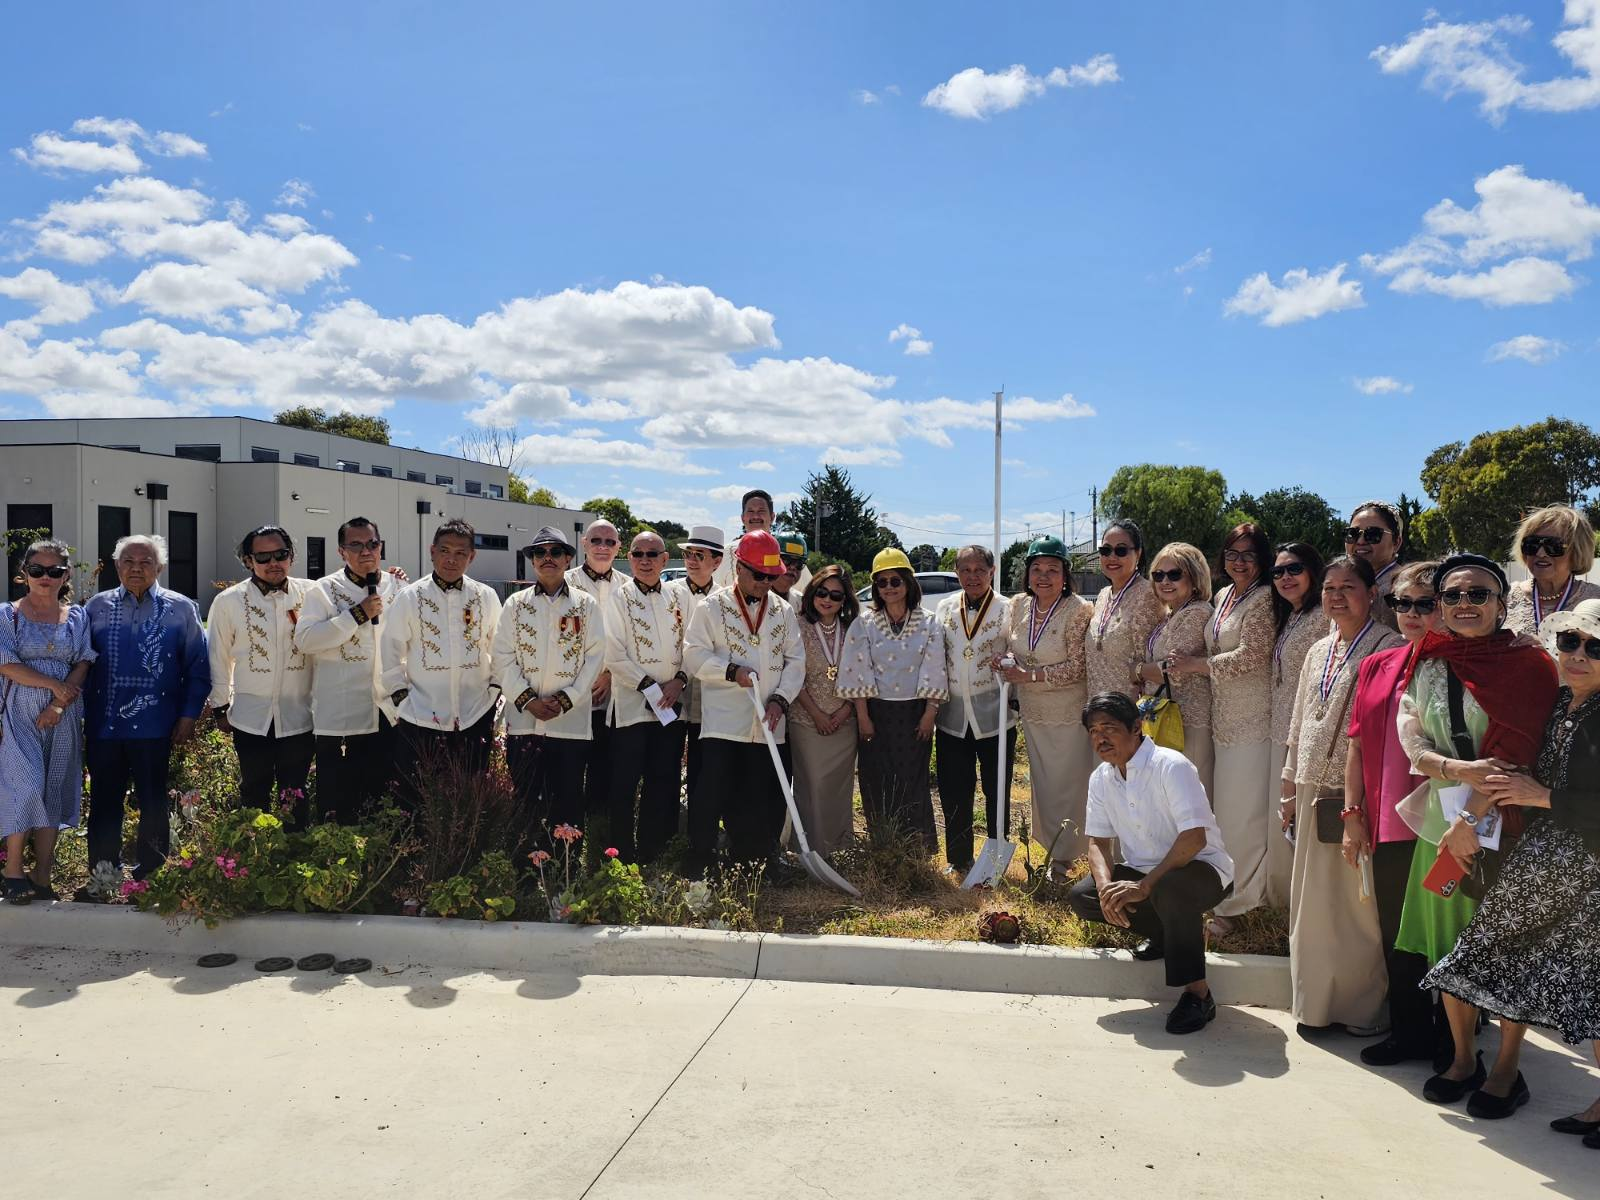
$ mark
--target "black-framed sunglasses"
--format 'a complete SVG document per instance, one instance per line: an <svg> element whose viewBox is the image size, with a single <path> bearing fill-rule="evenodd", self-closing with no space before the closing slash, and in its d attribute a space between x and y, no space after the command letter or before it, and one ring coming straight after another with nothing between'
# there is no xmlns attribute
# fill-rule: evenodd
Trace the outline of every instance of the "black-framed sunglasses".
<svg viewBox="0 0 1600 1200"><path fill-rule="evenodd" d="M819 589L814 594L814 598L818 600L826 599L841 604L845 601L846 597L845 592L829 589Z"/></svg>
<svg viewBox="0 0 1600 1200"><path fill-rule="evenodd" d="M30 564L25 568L25 572L30 578L37 579L48 576L51 580L58 580L65 577L69 572L70 568L62 565L50 566L45 566L38 564Z"/></svg>
<svg viewBox="0 0 1600 1200"><path fill-rule="evenodd" d="M1114 556L1119 558L1126 557L1135 552L1135 548L1128 544L1121 544L1117 545L1103 544L1098 547L1098 553L1100 557L1109 557Z"/></svg>
<svg viewBox="0 0 1600 1200"><path fill-rule="evenodd" d="M1456 606L1464 601L1472 607L1483 607L1492 599L1498 598L1501 594L1498 590L1484 587L1452 588L1440 593L1440 598L1446 606Z"/></svg>
<svg viewBox="0 0 1600 1200"><path fill-rule="evenodd" d="M529 557L536 560L548 558L552 559L563 558L568 558L572 556L571 551L562 546L543 544L529 547L527 553Z"/></svg>
<svg viewBox="0 0 1600 1200"><path fill-rule="evenodd" d="M1361 542L1371 545L1379 544L1390 531L1386 527L1375 526L1362 528L1354 527L1346 529L1343 540L1347 544L1354 544Z"/></svg>
<svg viewBox="0 0 1600 1200"><path fill-rule="evenodd" d="M1258 555L1253 551L1238 551L1228 550L1223 553L1222 558L1225 563L1243 563L1252 564L1258 562Z"/></svg>
<svg viewBox="0 0 1600 1200"><path fill-rule="evenodd" d="M898 575L887 575L883 577L874 579L874 584L880 591L897 589L905 587L905 580Z"/></svg>
<svg viewBox="0 0 1600 1200"><path fill-rule="evenodd" d="M637 559L654 559L665 555L665 551L656 549L643 550L641 549L635 549L630 551L630 557Z"/></svg>
<svg viewBox="0 0 1600 1200"><path fill-rule="evenodd" d="M749 573L754 579L764 581L771 582L781 578L782 572L771 573L757 570L746 563L740 562L739 567Z"/></svg>
<svg viewBox="0 0 1600 1200"><path fill-rule="evenodd" d="M803 568L805 564L803 558L788 556L781 556L784 564L787 569L797 571Z"/></svg>
<svg viewBox="0 0 1600 1200"><path fill-rule="evenodd" d="M1560 558L1566 553L1567 543L1560 538L1544 536L1530 536L1524 538L1520 544L1521 553L1525 557L1535 557L1542 551L1551 558Z"/></svg>
<svg viewBox="0 0 1600 1200"><path fill-rule="evenodd" d="M1275 580L1281 579L1286 575L1294 577L1298 577L1306 572L1306 565L1302 562L1293 562L1285 564L1275 565L1271 571L1271 577Z"/></svg>
<svg viewBox="0 0 1600 1200"><path fill-rule="evenodd" d="M1392 593L1383 595L1383 602L1393 611L1400 613L1409 613L1414 611L1418 614L1425 616L1434 612L1438 606L1438 601L1432 597L1413 599L1399 597Z"/></svg>
<svg viewBox="0 0 1600 1200"><path fill-rule="evenodd" d="M1568 630L1557 634L1555 640L1558 651L1569 654L1577 652L1581 646L1586 656L1592 660L1600 660L1600 638L1584 638L1579 632Z"/></svg>
<svg viewBox="0 0 1600 1200"><path fill-rule="evenodd" d="M371 539L364 541L355 541L343 543L342 548L353 553L382 551L385 542L380 539Z"/></svg>
<svg viewBox="0 0 1600 1200"><path fill-rule="evenodd" d="M254 563L264 565L268 563L290 561L293 557L293 552L288 549L281 549L273 551L256 552L248 556Z"/></svg>
<svg viewBox="0 0 1600 1200"><path fill-rule="evenodd" d="M1187 578L1186 573L1181 567L1169 570L1155 569L1150 572L1150 577L1153 582L1158 583L1168 581L1177 582Z"/></svg>

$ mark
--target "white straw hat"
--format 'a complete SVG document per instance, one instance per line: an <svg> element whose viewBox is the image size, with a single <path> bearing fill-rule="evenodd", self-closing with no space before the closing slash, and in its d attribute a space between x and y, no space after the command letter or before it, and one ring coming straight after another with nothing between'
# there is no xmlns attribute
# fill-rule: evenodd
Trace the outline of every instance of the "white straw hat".
<svg viewBox="0 0 1600 1200"><path fill-rule="evenodd" d="M1580 602L1570 610L1557 612L1543 619L1540 626L1540 635L1550 653L1555 654L1555 638L1560 633L1574 630L1588 638L1600 639L1600 599L1590 599Z"/></svg>

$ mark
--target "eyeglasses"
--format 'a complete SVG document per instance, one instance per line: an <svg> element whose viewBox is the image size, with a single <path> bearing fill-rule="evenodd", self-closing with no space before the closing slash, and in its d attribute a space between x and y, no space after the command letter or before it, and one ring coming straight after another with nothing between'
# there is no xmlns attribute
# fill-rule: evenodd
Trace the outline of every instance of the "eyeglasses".
<svg viewBox="0 0 1600 1200"><path fill-rule="evenodd" d="M342 548L353 553L381 551L385 543L380 539L372 539L365 541L344 542Z"/></svg>
<svg viewBox="0 0 1600 1200"><path fill-rule="evenodd" d="M1119 558L1126 557L1130 554L1135 552L1135 548L1128 544L1122 544L1116 545L1104 544L1098 547L1098 553L1100 557L1109 557L1114 556Z"/></svg>
<svg viewBox="0 0 1600 1200"><path fill-rule="evenodd" d="M1581 645L1586 656L1593 660L1600 660L1600 638L1592 638L1584 639L1578 631L1564 631L1557 634L1555 640L1558 651L1569 654L1577 652Z"/></svg>
<svg viewBox="0 0 1600 1200"><path fill-rule="evenodd" d="M1150 577L1153 582L1159 583L1167 581L1177 582L1186 578L1186 572L1182 569L1161 570L1157 569L1150 572Z"/></svg>
<svg viewBox="0 0 1600 1200"><path fill-rule="evenodd" d="M1293 562L1274 566L1271 571L1271 577L1275 580L1281 579L1286 575L1294 577L1298 577L1305 573L1306 565L1301 562Z"/></svg>
<svg viewBox="0 0 1600 1200"><path fill-rule="evenodd" d="M634 549L630 551L630 556L635 559L653 559L664 556L665 551L655 549L645 550Z"/></svg>
<svg viewBox="0 0 1600 1200"><path fill-rule="evenodd" d="M69 567L60 565L52 566L44 566L37 564L30 564L24 569L29 578L38 579L47 576L53 580L58 580L66 576L69 571Z"/></svg>
<svg viewBox="0 0 1600 1200"><path fill-rule="evenodd" d="M683 549L683 557L686 562L701 563L713 557L720 559L722 555L703 549Z"/></svg>
<svg viewBox="0 0 1600 1200"><path fill-rule="evenodd" d="M589 546L615 547L619 545L618 539L614 538L601 538L591 537L585 540Z"/></svg>
<svg viewBox="0 0 1600 1200"><path fill-rule="evenodd" d="M771 573L759 571L745 563L738 563L740 568L749 573L754 579L769 582L775 581L781 577L782 572Z"/></svg>
<svg viewBox="0 0 1600 1200"><path fill-rule="evenodd" d="M1556 537L1538 536L1530 536L1523 539L1520 544L1521 553L1525 557L1535 557L1542 551L1551 558L1563 557L1568 547L1564 541Z"/></svg>
<svg viewBox="0 0 1600 1200"><path fill-rule="evenodd" d="M247 556L250 560L257 564L264 565L268 563L290 561L294 553L288 549L280 549L275 551L257 552Z"/></svg>
<svg viewBox="0 0 1600 1200"><path fill-rule="evenodd" d="M1482 587L1472 587L1466 589L1454 588L1440 592L1440 598L1446 606L1453 607L1465 602L1474 607L1481 607L1487 604L1491 599L1499 597L1501 593L1493 589Z"/></svg>
<svg viewBox="0 0 1600 1200"><path fill-rule="evenodd" d="M874 584L880 591L898 589L905 587L905 582L899 575L889 575L873 580Z"/></svg>
<svg viewBox="0 0 1600 1200"><path fill-rule="evenodd" d="M562 546L544 544L530 547L527 553L532 558L536 560L548 558L553 559L571 557L571 552Z"/></svg>
<svg viewBox="0 0 1600 1200"><path fill-rule="evenodd" d="M1383 596L1384 603L1392 610L1398 613L1408 613L1414 611L1418 614L1425 616L1434 612L1438 605L1438 601L1433 597L1413 599L1402 598L1390 593Z"/></svg>
<svg viewBox="0 0 1600 1200"><path fill-rule="evenodd" d="M820 589L814 593L815 600L829 600L838 603L843 603L846 597L842 591L827 589Z"/></svg>
<svg viewBox="0 0 1600 1200"><path fill-rule="evenodd" d="M1222 558L1225 563L1248 563L1252 564L1258 562L1258 555L1253 551L1244 551L1242 552L1229 550L1224 552Z"/></svg>
<svg viewBox="0 0 1600 1200"><path fill-rule="evenodd" d="M804 559L796 557L786 556L781 557L787 569L797 571L804 567Z"/></svg>
<svg viewBox="0 0 1600 1200"><path fill-rule="evenodd" d="M1354 526L1346 530L1344 534L1344 542L1348 544L1355 544L1361 542L1371 545L1375 545L1381 542L1389 530L1380 526L1359 528Z"/></svg>

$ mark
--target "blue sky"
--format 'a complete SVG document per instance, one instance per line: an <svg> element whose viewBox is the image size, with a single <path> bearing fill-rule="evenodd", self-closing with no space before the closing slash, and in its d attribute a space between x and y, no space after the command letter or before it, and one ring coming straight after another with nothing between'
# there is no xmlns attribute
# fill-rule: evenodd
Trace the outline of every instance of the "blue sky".
<svg viewBox="0 0 1600 1200"><path fill-rule="evenodd" d="M908 542L950 543L992 527L990 392L1003 383L1020 419L1007 433L1005 533L1088 508L1088 490L1125 462L1198 463L1219 468L1236 490L1303 484L1343 507L1370 495L1417 493L1420 462L1436 444L1552 414L1593 420L1600 333L1593 252L1600 234L1600 0L1512 0L1454 5L1435 16L1399 3L1277 1L1245 4L753 4L427 5L89 6L65 17L37 5L9 15L13 46L0 116L0 404L8 413L269 412L299 402L384 413L405 443L435 448L475 422L519 421L531 476L571 500L618 493L648 515L730 524L744 486L792 493L824 458L847 464Z"/></svg>

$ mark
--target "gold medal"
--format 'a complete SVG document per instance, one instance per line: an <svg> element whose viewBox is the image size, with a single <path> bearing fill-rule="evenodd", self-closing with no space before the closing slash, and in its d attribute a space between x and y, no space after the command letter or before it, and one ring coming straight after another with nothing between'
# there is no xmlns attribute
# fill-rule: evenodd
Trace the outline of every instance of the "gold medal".
<svg viewBox="0 0 1600 1200"><path fill-rule="evenodd" d="M975 657L975 650L969 645L963 650L963 659L970 660Z"/></svg>
<svg viewBox="0 0 1600 1200"><path fill-rule="evenodd" d="M838 674L838 667L831 665L826 668L826 677L831 682L836 681Z"/></svg>

